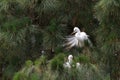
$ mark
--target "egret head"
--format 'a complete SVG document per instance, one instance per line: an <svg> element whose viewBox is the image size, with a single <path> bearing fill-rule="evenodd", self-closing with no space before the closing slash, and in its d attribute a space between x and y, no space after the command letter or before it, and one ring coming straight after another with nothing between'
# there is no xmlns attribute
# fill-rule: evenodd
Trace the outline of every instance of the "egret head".
<svg viewBox="0 0 120 80"><path fill-rule="evenodd" d="M80 63L78 62L77 61L76 66L80 66Z"/></svg>
<svg viewBox="0 0 120 80"><path fill-rule="evenodd" d="M73 56L71 55L69 55L68 57L68 61L71 65L73 61Z"/></svg>
<svg viewBox="0 0 120 80"><path fill-rule="evenodd" d="M80 29L78 27L74 27L72 35L73 34L80 32Z"/></svg>
<svg viewBox="0 0 120 80"><path fill-rule="evenodd" d="M73 58L72 54L71 56L70 54L68 57L68 60L72 60Z"/></svg>

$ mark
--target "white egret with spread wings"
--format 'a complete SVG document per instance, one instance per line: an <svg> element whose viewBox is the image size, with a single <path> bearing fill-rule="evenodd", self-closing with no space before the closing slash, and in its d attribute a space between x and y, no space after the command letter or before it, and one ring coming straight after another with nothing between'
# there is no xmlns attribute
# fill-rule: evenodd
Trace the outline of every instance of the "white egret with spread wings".
<svg viewBox="0 0 120 80"><path fill-rule="evenodd" d="M67 49L69 49L75 46L80 47L86 46L85 45L85 41L86 41L91 45L92 45L91 42L88 37L90 36L88 35L84 32L81 32L79 28L78 27L74 27L72 35L73 34L75 34L67 37L66 36L66 41L67 41L64 46L67 46Z"/></svg>

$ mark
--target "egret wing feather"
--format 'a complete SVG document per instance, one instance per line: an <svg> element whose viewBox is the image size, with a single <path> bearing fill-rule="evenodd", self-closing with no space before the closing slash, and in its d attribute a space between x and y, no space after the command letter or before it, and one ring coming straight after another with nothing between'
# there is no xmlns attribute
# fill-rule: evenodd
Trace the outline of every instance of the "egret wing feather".
<svg viewBox="0 0 120 80"><path fill-rule="evenodd" d="M66 44L67 48L71 48L75 46L81 46L81 42L82 41L78 40L78 38L74 36L71 36L66 38L67 42Z"/></svg>

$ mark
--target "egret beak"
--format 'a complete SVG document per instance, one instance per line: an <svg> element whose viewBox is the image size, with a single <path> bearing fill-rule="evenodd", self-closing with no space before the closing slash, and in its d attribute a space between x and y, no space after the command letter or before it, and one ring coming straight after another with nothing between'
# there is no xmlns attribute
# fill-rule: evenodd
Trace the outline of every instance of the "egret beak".
<svg viewBox="0 0 120 80"><path fill-rule="evenodd" d="M70 34L73 35L77 32L74 31Z"/></svg>

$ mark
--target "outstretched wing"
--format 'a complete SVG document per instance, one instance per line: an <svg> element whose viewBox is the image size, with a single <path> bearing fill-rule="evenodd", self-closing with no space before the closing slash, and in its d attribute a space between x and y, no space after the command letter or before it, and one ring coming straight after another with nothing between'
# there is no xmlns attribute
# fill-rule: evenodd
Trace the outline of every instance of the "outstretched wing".
<svg viewBox="0 0 120 80"><path fill-rule="evenodd" d="M66 44L65 42L66 49L69 49L75 46L83 47L82 46L83 44L81 40L74 36L68 36L70 37L66 37Z"/></svg>
<svg viewBox="0 0 120 80"><path fill-rule="evenodd" d="M88 37L90 37L84 32L80 32L82 33L76 33L75 35L69 36L64 39L66 39L66 43L63 45L67 48L65 49L69 49L75 46L79 47L83 47L85 44L84 40L85 41L87 41L90 45L91 47L92 45L92 44Z"/></svg>

